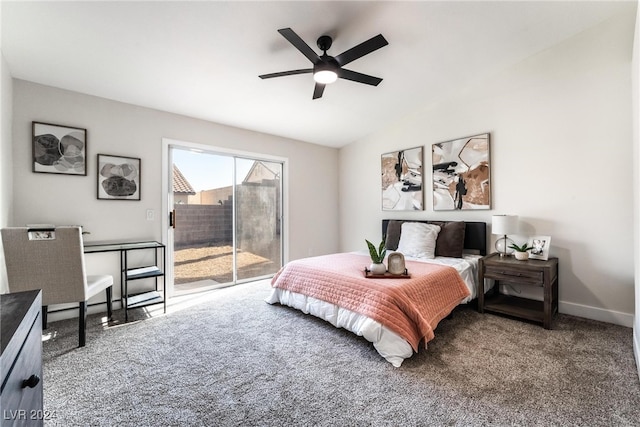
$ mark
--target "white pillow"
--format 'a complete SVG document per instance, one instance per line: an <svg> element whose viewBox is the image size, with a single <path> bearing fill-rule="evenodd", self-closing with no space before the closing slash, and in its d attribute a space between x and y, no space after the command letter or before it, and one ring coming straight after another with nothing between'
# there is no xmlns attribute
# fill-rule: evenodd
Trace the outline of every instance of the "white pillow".
<svg viewBox="0 0 640 427"><path fill-rule="evenodd" d="M441 229L441 227L437 225L413 222L406 222L402 224L400 239L397 250L406 256L431 259L435 258L435 252L437 236Z"/></svg>

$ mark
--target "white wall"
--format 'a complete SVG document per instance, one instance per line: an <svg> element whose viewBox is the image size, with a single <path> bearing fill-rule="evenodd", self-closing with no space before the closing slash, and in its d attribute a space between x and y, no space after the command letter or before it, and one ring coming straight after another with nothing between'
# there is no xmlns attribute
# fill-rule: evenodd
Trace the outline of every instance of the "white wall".
<svg viewBox="0 0 640 427"><path fill-rule="evenodd" d="M638 316L638 308L640 308L640 7L636 14L636 21L633 54L632 69L632 100L633 141L634 187L634 249L635 271L635 305L636 309L633 328L634 332L633 337L635 359L640 377L640 316Z"/></svg>
<svg viewBox="0 0 640 427"><path fill-rule="evenodd" d="M161 205L162 137L248 152L262 153L289 158L289 206L284 208L289 224L289 255L292 260L312 254L332 253L338 249L337 179L338 150L226 126L41 85L21 80L13 80L14 89L13 118L13 177L15 189L12 201L14 225L33 223L79 224L91 233L85 240L142 239L162 240L161 215L166 215ZM31 121L38 121L87 128L88 176L79 176L33 173L31 167ZM122 201L96 200L96 158L98 153L142 158L141 201ZM146 209L155 209L155 221L146 221ZM117 262L112 262L113 274L118 277Z"/></svg>
<svg viewBox="0 0 640 427"><path fill-rule="evenodd" d="M631 326L634 307L633 216L631 92L631 58L634 16L620 16L533 57L473 88L463 88L454 100L416 113L394 126L340 149L340 185L341 250L364 249L364 239L379 239L381 218L416 218L482 220L489 222L492 214L507 213L520 215L523 235L552 235L551 255L559 257L560 311ZM433 212L430 194L431 144L485 132L491 132L492 211ZM421 212L381 212L380 154L421 145L425 147L426 210Z"/></svg>
<svg viewBox="0 0 640 427"><path fill-rule="evenodd" d="M10 71L0 48L0 229L10 223L12 215L12 180L13 164L11 139L12 125L12 81ZM6 272L4 265L4 253L2 250L2 243L0 239L0 294L8 291L7 285ZM0 1L0 18L2 11L2 5Z"/></svg>
<svg viewBox="0 0 640 427"><path fill-rule="evenodd" d="M12 217L12 205L11 201L13 193L12 188L12 182L13 162L11 138L12 122L12 80L5 60L0 51L0 139L0 228L7 226L10 222ZM6 270L0 267L0 294L7 292ZM0 266L4 266L4 253L2 250L2 242L0 239Z"/></svg>

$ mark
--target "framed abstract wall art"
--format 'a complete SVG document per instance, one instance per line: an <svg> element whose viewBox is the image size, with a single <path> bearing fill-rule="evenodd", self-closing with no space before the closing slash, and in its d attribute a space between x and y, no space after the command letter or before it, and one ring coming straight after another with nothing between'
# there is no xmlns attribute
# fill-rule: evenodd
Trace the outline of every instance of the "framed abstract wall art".
<svg viewBox="0 0 640 427"><path fill-rule="evenodd" d="M423 147L414 148L386 153L381 156L382 196L382 210L423 210L423 179L422 175L423 153Z"/></svg>
<svg viewBox="0 0 640 427"><path fill-rule="evenodd" d="M490 160L490 133L486 133L431 145L432 147L432 169L433 203L434 211L487 209L491 209Z"/></svg>
<svg viewBox="0 0 640 427"><path fill-rule="evenodd" d="M104 200L141 200L140 174L141 168L141 159L137 158L126 157L102 154L98 154L97 193L97 198Z"/></svg>
<svg viewBox="0 0 640 427"><path fill-rule="evenodd" d="M87 130L83 128L78 128L38 122L33 121L32 126L32 171L38 173L46 173L87 176L86 164L87 150Z"/></svg>

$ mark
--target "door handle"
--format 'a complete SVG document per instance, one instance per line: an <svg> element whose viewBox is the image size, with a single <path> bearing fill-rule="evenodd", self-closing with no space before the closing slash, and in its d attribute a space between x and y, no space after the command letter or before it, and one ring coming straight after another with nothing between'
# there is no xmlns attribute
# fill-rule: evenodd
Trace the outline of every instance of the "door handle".
<svg viewBox="0 0 640 427"><path fill-rule="evenodd" d="M176 212L174 208L169 214L169 224L174 230L176 227Z"/></svg>

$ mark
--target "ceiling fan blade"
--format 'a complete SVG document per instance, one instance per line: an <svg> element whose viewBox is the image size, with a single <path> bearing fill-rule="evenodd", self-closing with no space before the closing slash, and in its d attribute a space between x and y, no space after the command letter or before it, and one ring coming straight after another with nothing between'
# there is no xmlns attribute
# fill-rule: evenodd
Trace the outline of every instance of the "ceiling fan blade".
<svg viewBox="0 0 640 427"><path fill-rule="evenodd" d="M311 99L316 99L322 97L326 84L316 83L314 89L313 98Z"/></svg>
<svg viewBox="0 0 640 427"><path fill-rule="evenodd" d="M376 77L353 71L345 69L340 69L338 72L338 77L349 80L370 85L376 86L384 79Z"/></svg>
<svg viewBox="0 0 640 427"><path fill-rule="evenodd" d="M335 59L341 67L357 59L389 44L386 39L380 34L336 56Z"/></svg>
<svg viewBox="0 0 640 427"><path fill-rule="evenodd" d="M291 75L313 73L313 69L297 69L299 70L295 70L280 72L267 74L259 75L260 79L264 79Z"/></svg>
<svg viewBox="0 0 640 427"><path fill-rule="evenodd" d="M302 53L314 64L321 60L316 52L306 43L290 28L278 29L278 32L284 37L295 47Z"/></svg>

